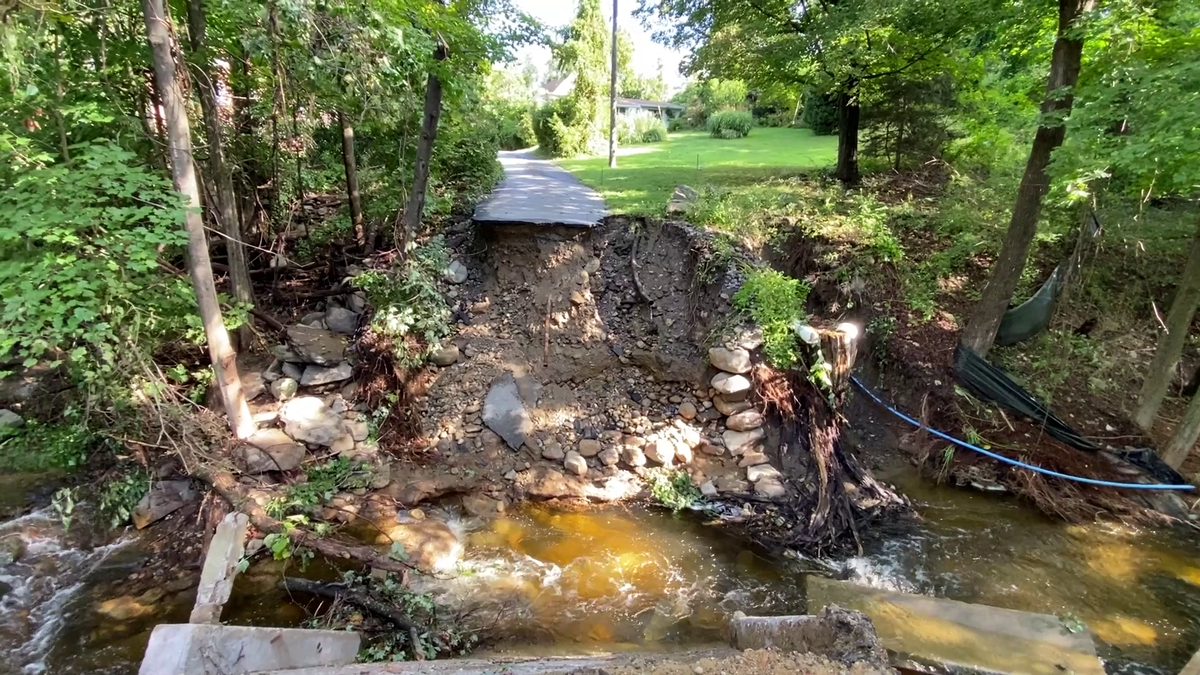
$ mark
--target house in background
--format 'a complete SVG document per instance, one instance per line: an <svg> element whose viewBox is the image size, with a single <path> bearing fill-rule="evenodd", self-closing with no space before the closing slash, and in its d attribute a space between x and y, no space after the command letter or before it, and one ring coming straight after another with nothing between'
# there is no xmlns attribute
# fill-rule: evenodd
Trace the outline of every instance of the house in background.
<svg viewBox="0 0 1200 675"><path fill-rule="evenodd" d="M682 105L664 101L656 101L618 97L616 101L618 115L631 119L649 115L657 116L666 125L670 119L680 116L686 108ZM576 78L576 74L572 73L562 78L553 78L544 83L539 91L539 97L542 102L549 102L567 95L572 91Z"/></svg>

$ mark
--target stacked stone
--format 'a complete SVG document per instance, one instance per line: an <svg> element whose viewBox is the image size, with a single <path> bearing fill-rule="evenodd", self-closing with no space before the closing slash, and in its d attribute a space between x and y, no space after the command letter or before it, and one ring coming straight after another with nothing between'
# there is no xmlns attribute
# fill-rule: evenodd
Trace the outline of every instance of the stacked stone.
<svg viewBox="0 0 1200 675"><path fill-rule="evenodd" d="M746 470L746 478L754 487L755 494L764 498L773 499L783 496L786 492L781 473L770 464L765 450L766 432L763 426L765 419L749 399L754 385L747 376L753 366L750 351L741 347L716 347L709 350L709 363L719 371L711 380L710 384L715 393L712 400L715 408L725 417L722 441L732 456L738 459L738 466Z"/></svg>

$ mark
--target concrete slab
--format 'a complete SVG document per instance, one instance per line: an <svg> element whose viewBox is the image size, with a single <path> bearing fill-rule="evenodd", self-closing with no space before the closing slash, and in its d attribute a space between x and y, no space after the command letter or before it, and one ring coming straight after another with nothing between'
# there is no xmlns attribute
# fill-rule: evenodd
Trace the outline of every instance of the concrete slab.
<svg viewBox="0 0 1200 675"><path fill-rule="evenodd" d="M349 665L354 663L359 649L360 638L356 632L196 624L161 624L152 633L138 675L239 675L269 671L284 671L302 668Z"/></svg>
<svg viewBox="0 0 1200 675"><path fill-rule="evenodd" d="M244 553L244 542L249 523L248 516L238 511L227 515L217 526L208 546L197 592L197 599L189 619L191 623L217 624L224 605L230 598L237 571L237 566Z"/></svg>
<svg viewBox="0 0 1200 675"><path fill-rule="evenodd" d="M499 152L499 159L506 176L489 197L477 206L473 219L480 223L562 225L581 227L595 227L606 214L604 201L599 195L568 171L548 160L539 158L531 150Z"/></svg>
<svg viewBox="0 0 1200 675"><path fill-rule="evenodd" d="M888 650L921 662L929 662L1013 675L1104 675L1104 669L1096 654L1090 631L1068 632L1057 617L923 596L892 592L810 576L806 587L810 614L829 604L859 610L871 618L881 642Z"/></svg>

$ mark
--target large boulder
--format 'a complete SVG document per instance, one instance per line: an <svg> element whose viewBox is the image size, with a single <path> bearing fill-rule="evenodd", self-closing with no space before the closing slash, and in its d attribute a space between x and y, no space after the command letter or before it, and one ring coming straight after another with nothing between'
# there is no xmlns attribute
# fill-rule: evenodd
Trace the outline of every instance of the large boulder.
<svg viewBox="0 0 1200 675"><path fill-rule="evenodd" d="M334 307L329 309L324 318L325 323L329 330L339 334L351 335L355 333L357 329L359 316L356 313L348 309L341 307Z"/></svg>
<svg viewBox="0 0 1200 675"><path fill-rule="evenodd" d="M350 379L353 373L353 369L350 363L344 362L335 366L329 367L310 365L305 368L299 384L303 386L317 386L344 381Z"/></svg>
<svg viewBox="0 0 1200 675"><path fill-rule="evenodd" d="M763 429L760 428L749 431L741 432L742 431L727 430L722 435L722 439L726 447L732 455L739 456L747 452L757 450L764 439L766 434Z"/></svg>
<svg viewBox="0 0 1200 675"><path fill-rule="evenodd" d="M0 409L0 428L13 428L22 426L24 422L23 418L19 415L11 410L7 409Z"/></svg>
<svg viewBox="0 0 1200 675"><path fill-rule="evenodd" d="M324 366L334 366L344 360L345 352L347 345L346 338L323 329L301 325L289 326L287 332L288 339L291 344L291 351L295 358L283 358L284 361L296 361ZM277 358L281 355L276 353Z"/></svg>
<svg viewBox="0 0 1200 675"><path fill-rule="evenodd" d="M723 372L721 372L712 378L711 385L716 391L728 401L740 401L746 398L750 391L752 384L745 376Z"/></svg>
<svg viewBox="0 0 1200 675"><path fill-rule="evenodd" d="M344 434L342 426L342 416L328 409L320 398L305 396L289 400L283 406L280 412L280 418L284 425L285 433L295 440L316 445L329 446Z"/></svg>
<svg viewBox="0 0 1200 675"><path fill-rule="evenodd" d="M527 441L529 436L533 431L533 423L525 407L515 379L511 372L505 372L493 381L484 402L482 416L484 424L502 438L514 450L519 450Z"/></svg>
<svg viewBox="0 0 1200 675"><path fill-rule="evenodd" d="M726 421L727 428L737 431L749 431L757 429L763 425L764 421L762 414L755 410L750 409L729 416Z"/></svg>
<svg viewBox="0 0 1200 675"><path fill-rule="evenodd" d="M304 445L292 442L260 448L247 444L240 445L235 449L234 454L244 473L252 475L266 473L272 471L292 471L298 469L306 454L306 449Z"/></svg>
<svg viewBox="0 0 1200 675"><path fill-rule="evenodd" d="M407 522L396 522L382 527L383 531L376 540L377 543L390 546L394 543L400 543L408 557L408 561L419 569L426 572L453 570L460 558L464 548L454 531L446 523L430 518L422 520Z"/></svg>

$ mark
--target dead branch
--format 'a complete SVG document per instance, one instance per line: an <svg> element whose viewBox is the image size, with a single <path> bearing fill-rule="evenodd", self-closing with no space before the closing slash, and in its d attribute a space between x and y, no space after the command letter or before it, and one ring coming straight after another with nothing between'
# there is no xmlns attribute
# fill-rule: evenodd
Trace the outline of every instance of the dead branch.
<svg viewBox="0 0 1200 675"><path fill-rule="evenodd" d="M639 274L640 266L637 259L638 242L638 238L635 234L631 249L630 262L634 287L639 297L648 305L653 306L653 301L647 294L641 282Z"/></svg>
<svg viewBox="0 0 1200 675"><path fill-rule="evenodd" d="M355 605L393 624L398 628L411 632L417 630L418 626L407 616L394 607L371 596L365 590L357 589L341 583L324 583L306 579L286 577L278 583L279 588L289 592L333 599Z"/></svg>

